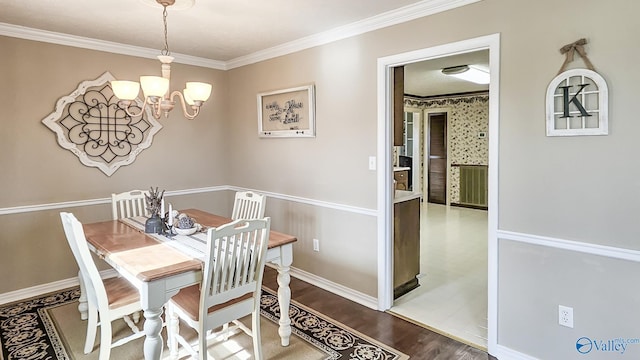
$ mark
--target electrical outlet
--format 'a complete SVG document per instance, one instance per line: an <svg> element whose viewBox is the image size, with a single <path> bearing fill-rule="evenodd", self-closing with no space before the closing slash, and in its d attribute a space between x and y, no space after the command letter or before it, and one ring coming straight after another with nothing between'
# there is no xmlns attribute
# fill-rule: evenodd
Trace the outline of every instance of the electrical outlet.
<svg viewBox="0 0 640 360"><path fill-rule="evenodd" d="M313 239L313 250L317 252L319 252L319 240L317 239Z"/></svg>
<svg viewBox="0 0 640 360"><path fill-rule="evenodd" d="M374 156L370 156L369 159L369 170L376 170L376 157Z"/></svg>
<svg viewBox="0 0 640 360"><path fill-rule="evenodd" d="M559 305L558 310L558 319L559 325L565 326L571 328L573 328L574 324L573 319L573 308L564 306L563 305Z"/></svg>

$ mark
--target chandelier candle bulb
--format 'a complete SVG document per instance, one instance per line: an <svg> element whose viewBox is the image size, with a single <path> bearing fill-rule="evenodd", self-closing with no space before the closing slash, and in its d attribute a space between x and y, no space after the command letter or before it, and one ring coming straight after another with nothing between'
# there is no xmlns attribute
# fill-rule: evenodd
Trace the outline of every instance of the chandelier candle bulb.
<svg viewBox="0 0 640 360"><path fill-rule="evenodd" d="M110 82L111 84L114 95L120 99L130 101L135 99L139 93L140 85L138 82L122 80L119 81L115 80Z"/></svg>
<svg viewBox="0 0 640 360"><path fill-rule="evenodd" d="M188 105L192 106L196 105L195 104L194 100L190 97L189 92L187 88L185 88L184 90L183 88L183 93L185 101Z"/></svg>
<svg viewBox="0 0 640 360"><path fill-rule="evenodd" d="M206 102L210 96L212 88L212 85L210 84L199 82L186 82L186 89L190 98L194 101L199 101Z"/></svg>
<svg viewBox="0 0 640 360"><path fill-rule="evenodd" d="M167 92L169 88L169 79L161 77L155 76L141 76L140 81L145 97L163 97Z"/></svg>

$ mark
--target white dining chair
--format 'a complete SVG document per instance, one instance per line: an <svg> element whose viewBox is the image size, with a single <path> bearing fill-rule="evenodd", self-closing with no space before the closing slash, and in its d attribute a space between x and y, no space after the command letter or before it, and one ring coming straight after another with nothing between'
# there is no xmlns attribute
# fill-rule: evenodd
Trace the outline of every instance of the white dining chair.
<svg viewBox="0 0 640 360"><path fill-rule="evenodd" d="M84 353L89 355L93 350L97 329L100 325L100 337L99 360L107 360L110 356L111 348L122 345L132 340L142 337L145 333L139 329L127 315L142 310L138 290L125 279L120 277L102 279L89 250L82 225L72 213L61 212L60 214L65 234L82 275L87 296L88 318ZM122 318L132 330L132 334L113 342L111 322Z"/></svg>
<svg viewBox="0 0 640 360"><path fill-rule="evenodd" d="M264 217L266 200L267 196L250 191L244 191L240 192L236 192L232 213L231 220L244 219L260 219Z"/></svg>
<svg viewBox="0 0 640 360"><path fill-rule="evenodd" d="M147 193L141 190L131 190L120 193L112 193L111 197L112 199L112 219L117 220L123 218L128 218L138 216L142 216L149 217L150 215L146 208L146 201L145 196ZM141 316L140 312L137 312L131 315L135 323L138 323ZM79 281L83 281L82 276Z"/></svg>
<svg viewBox="0 0 640 360"><path fill-rule="evenodd" d="M150 215L146 209L145 196L145 192L140 190L132 190L120 193L114 193L111 195L112 201L112 216L113 220L138 216L148 216Z"/></svg>
<svg viewBox="0 0 640 360"><path fill-rule="evenodd" d="M233 323L229 330L238 328L253 337L254 359L262 359L260 328L260 306L261 286L264 269L270 226L270 218L251 220L236 220L216 228L209 228L207 235L207 251L205 255L202 283L183 289L170 299L167 306L168 331L169 347L171 358L177 358L180 344L194 357L203 360L207 358L207 338L217 337L221 334L209 332L227 323ZM179 334L179 326L180 320L198 332L198 344L191 344ZM250 314L252 315L251 330L237 320Z"/></svg>

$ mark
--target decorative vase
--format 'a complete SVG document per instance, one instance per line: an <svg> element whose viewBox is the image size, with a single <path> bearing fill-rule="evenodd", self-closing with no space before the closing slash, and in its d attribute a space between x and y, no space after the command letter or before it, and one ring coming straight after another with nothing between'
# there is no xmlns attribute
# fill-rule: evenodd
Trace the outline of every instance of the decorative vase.
<svg viewBox="0 0 640 360"><path fill-rule="evenodd" d="M146 220L145 225L145 233L162 233L163 231L163 222L159 215L155 212L151 217Z"/></svg>

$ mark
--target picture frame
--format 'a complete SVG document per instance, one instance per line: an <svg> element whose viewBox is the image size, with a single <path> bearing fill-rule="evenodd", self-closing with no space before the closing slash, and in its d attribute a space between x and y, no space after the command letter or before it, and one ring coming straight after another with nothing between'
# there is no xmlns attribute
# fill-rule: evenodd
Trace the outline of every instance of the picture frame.
<svg viewBox="0 0 640 360"><path fill-rule="evenodd" d="M261 93L257 94L258 126L259 137L266 138L289 137L315 137L315 92L314 85L308 85L291 88Z"/></svg>

